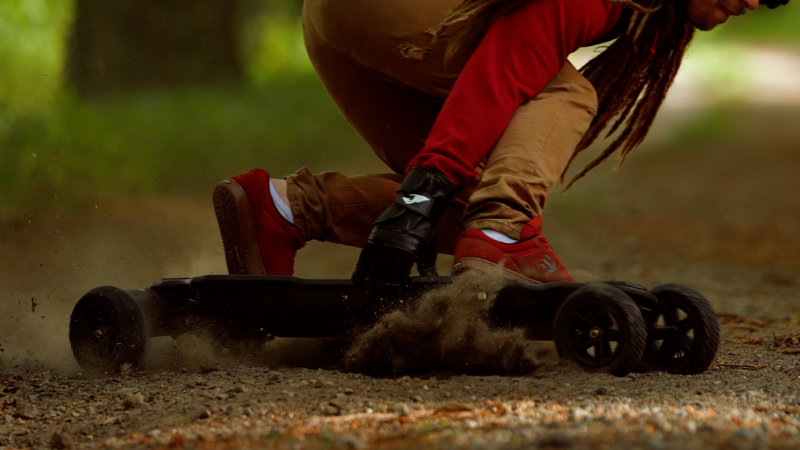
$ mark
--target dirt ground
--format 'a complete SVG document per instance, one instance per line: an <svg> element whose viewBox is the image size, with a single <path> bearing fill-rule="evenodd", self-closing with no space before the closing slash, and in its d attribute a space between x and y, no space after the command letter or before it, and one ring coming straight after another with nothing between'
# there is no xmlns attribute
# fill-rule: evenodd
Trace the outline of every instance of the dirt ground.
<svg viewBox="0 0 800 450"><path fill-rule="evenodd" d="M496 374L474 374L452 353L465 350L446 346L440 338L405 341L408 351L429 348L426 371L374 376L351 371L330 351L338 343L319 339L275 339L250 361L235 361L201 336L151 339L143 367L108 376L86 376L73 360L67 339L69 312L79 297L94 286L112 285L127 289L144 287L163 277L182 277L224 272L224 261L207 196L94 206L79 216L50 216L8 225L0 234L0 447L87 447L456 448L798 448L800 440L800 275L800 197L800 134L797 130L800 109L775 107L731 113L725 131L693 144L667 146L665 132L659 132L616 173L604 167L567 193L554 196L545 217L545 231L562 258L581 280L627 280L651 287L666 282L685 282L703 292L715 307L723 326L721 347L710 369L698 375L673 375L662 372L635 372L623 377L590 373L558 359L550 342L526 342L518 332L481 328L474 355L491 360L510 348L522 350L530 367L494 365ZM297 275L304 277L348 277L358 252L315 243L301 252ZM435 324L457 338L464 322L458 317Z"/></svg>

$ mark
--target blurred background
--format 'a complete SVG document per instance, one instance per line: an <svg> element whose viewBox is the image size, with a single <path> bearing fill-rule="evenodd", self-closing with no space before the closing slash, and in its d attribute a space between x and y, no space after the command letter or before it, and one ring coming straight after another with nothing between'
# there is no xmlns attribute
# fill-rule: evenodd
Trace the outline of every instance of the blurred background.
<svg viewBox="0 0 800 450"><path fill-rule="evenodd" d="M305 165L313 171L336 170L356 174L384 169L346 123L321 86L304 52L299 14L302 0L0 0L0 317L0 362L46 354L48 359L65 359L66 326L71 305L88 289L105 283L125 288L145 287L161 277L226 272L210 201L210 191L218 180L255 167L264 167L274 175L285 175ZM544 230L564 260L583 279L624 279L650 285L668 281L685 282L703 290L721 311L762 315L796 315L800 309L798 268L800 202L797 198L800 170L800 0L775 10L760 8L713 31L698 34L674 88L647 142L618 170L608 162L563 195L555 194L547 210ZM358 251L314 244L300 254L297 275L313 277L348 277ZM591 50L573 56L578 63L591 55ZM447 271L448 258L439 261Z"/></svg>

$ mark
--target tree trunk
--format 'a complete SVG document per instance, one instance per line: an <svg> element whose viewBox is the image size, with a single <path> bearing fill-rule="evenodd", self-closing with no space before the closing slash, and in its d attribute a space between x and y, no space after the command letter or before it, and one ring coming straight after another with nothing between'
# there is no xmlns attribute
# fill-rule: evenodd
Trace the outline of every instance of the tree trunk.
<svg viewBox="0 0 800 450"><path fill-rule="evenodd" d="M238 20L236 0L75 0L76 7L67 66L69 82L83 95L101 94L115 91L240 79L243 74L237 38Z"/></svg>

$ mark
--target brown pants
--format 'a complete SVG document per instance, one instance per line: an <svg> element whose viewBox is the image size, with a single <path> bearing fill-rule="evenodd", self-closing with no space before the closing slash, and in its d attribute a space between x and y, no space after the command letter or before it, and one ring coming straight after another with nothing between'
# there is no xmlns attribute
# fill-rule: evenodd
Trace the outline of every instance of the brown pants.
<svg viewBox="0 0 800 450"><path fill-rule="evenodd" d="M421 149L430 129L466 58L458 57L445 66L443 59L445 40L432 44L428 30L440 22L457 0L305 0L303 15L305 42L311 60L329 93L352 125L394 173L353 177L331 172L315 174L303 169L287 178L288 194L296 224L305 240L316 239L363 247L373 221L392 202L408 161ZM491 228L517 238L523 225L540 213L551 190L558 182L577 144L587 129L596 111L596 97L593 86L566 60L565 65L539 95L518 108L502 136L486 159L473 185L463 187L440 223L437 235L440 253L452 253L459 233L465 226Z"/></svg>

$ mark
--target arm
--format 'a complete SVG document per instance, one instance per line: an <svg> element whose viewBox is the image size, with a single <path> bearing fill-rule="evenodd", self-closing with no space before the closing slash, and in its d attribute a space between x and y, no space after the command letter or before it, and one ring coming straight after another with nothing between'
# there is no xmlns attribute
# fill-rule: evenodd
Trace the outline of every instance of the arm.
<svg viewBox="0 0 800 450"><path fill-rule="evenodd" d="M538 94L563 65L569 54L606 33L618 20L621 8L604 0L541 0L530 2L515 12L496 20L468 61L445 102L422 150L410 163L408 167L419 166L436 168L458 185L473 176L475 169L494 146L518 107Z"/></svg>

